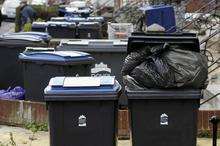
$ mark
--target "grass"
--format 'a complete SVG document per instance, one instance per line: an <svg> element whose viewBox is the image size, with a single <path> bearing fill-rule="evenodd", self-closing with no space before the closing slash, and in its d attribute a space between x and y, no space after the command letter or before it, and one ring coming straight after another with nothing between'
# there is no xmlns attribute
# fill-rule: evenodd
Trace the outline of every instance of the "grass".
<svg viewBox="0 0 220 146"><path fill-rule="evenodd" d="M46 123L40 124L34 123L36 122L33 122L25 124L25 128L32 131L34 133L38 132L39 131L43 131L47 132L48 130L48 124Z"/></svg>
<svg viewBox="0 0 220 146"><path fill-rule="evenodd" d="M200 138L212 138L212 131L205 130L198 132L198 133L197 137ZM217 135L217 138L220 139L220 130Z"/></svg>

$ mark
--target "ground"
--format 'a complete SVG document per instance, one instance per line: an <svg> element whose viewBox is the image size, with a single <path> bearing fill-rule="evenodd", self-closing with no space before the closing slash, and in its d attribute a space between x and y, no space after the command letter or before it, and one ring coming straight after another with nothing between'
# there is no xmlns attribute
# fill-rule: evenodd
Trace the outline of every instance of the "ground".
<svg viewBox="0 0 220 146"><path fill-rule="evenodd" d="M32 132L23 128L6 126L2 125L0 125L0 142L6 144L10 141L10 133L12 133L13 137L14 140L17 145L15 146L49 146L49 133L47 132L38 132L34 134L34 137ZM212 146L212 140L210 139L202 138L204 139L199 138L201 139L198 139L198 143L197 146ZM121 142L120 140L118 146L131 146L130 141L126 140L122 140ZM218 146L220 143L220 141L218 141Z"/></svg>
<svg viewBox="0 0 220 146"><path fill-rule="evenodd" d="M3 34L9 32L14 32L15 27L15 23L13 22L5 22L3 21L1 26L0 29L0 34Z"/></svg>

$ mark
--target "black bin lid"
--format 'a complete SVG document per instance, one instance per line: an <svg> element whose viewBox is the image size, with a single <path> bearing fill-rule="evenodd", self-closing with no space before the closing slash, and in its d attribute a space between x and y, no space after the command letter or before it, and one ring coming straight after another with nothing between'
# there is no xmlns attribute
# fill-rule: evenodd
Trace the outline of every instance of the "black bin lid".
<svg viewBox="0 0 220 146"><path fill-rule="evenodd" d="M128 99L134 100L137 99L146 99L150 100L157 99L165 99L169 100L176 99L199 99L203 98L203 95L202 90L198 89L197 90L187 89L168 89L164 90L158 89L140 90L132 90L127 87L125 88L125 92L128 97Z"/></svg>
<svg viewBox="0 0 220 146"><path fill-rule="evenodd" d="M84 29L93 28L91 29L95 28L93 29L99 29L101 25L100 24L99 22L79 22L78 26L80 30L81 29L83 28Z"/></svg>
<svg viewBox="0 0 220 146"><path fill-rule="evenodd" d="M64 65L68 65L85 64L91 64L94 62L94 58L90 56L90 54L84 52L72 51L43 51L39 52L26 52L20 53L19 57L19 61L20 60L24 62L31 62L45 64L51 64Z"/></svg>
<svg viewBox="0 0 220 146"><path fill-rule="evenodd" d="M127 53L129 54L129 53L133 52L140 47L144 46L153 45L157 45L167 43L173 45L186 46L186 48L185 49L197 52L200 52L200 47L198 37L195 35L197 34L189 33L150 33L133 33L131 37L129 37L127 49Z"/></svg>
<svg viewBox="0 0 220 146"><path fill-rule="evenodd" d="M75 101L94 100L118 100L118 97L121 90L121 86L120 85L115 79L115 77L111 76L103 76L101 77L56 77L51 79L48 86L46 87L44 92L45 94L45 100L48 101Z"/></svg>

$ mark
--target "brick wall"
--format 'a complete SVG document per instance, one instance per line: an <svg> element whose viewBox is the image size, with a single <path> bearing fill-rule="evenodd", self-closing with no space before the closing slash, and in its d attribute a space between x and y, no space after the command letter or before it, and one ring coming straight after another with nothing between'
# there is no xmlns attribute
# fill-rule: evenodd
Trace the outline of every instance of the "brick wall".
<svg viewBox="0 0 220 146"><path fill-rule="evenodd" d="M27 123L33 122L40 123L38 124L46 123L48 118L46 107L44 103L40 103L24 101L16 101L4 100L0 100L0 122L1 124L14 125L23 125Z"/></svg>

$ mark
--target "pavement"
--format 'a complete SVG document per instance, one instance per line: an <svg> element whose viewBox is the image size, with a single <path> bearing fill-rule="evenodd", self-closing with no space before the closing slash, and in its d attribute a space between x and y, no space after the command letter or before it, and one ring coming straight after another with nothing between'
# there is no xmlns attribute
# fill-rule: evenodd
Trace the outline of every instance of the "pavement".
<svg viewBox="0 0 220 146"><path fill-rule="evenodd" d="M13 22L7 22L3 21L0 28L0 34L3 34L9 32L14 32L15 28L15 23Z"/></svg>
<svg viewBox="0 0 220 146"><path fill-rule="evenodd" d="M49 146L49 133L47 132L38 132L34 134L29 130L22 128L18 127L14 127L2 125L0 125L0 145L2 146L1 143L5 144L5 145L9 143L10 141L10 133L12 133L13 140L15 141L16 145L17 146ZM207 138L198 138L197 142L197 146L212 146L212 140ZM131 146L131 142L128 140L122 140L118 141L118 146ZM218 145L220 145L220 141L218 141ZM10 144L9 146L11 146Z"/></svg>

